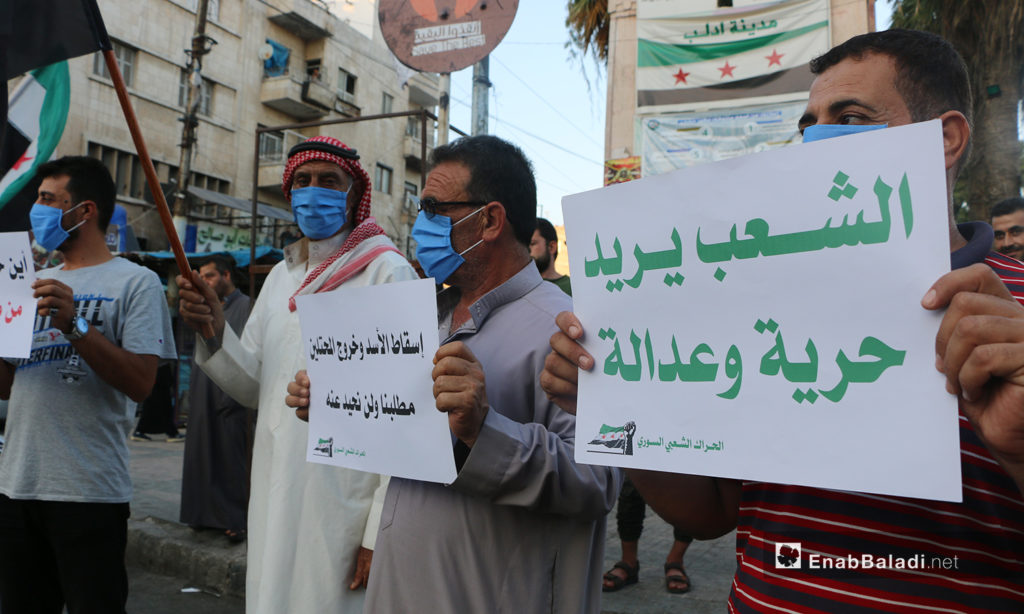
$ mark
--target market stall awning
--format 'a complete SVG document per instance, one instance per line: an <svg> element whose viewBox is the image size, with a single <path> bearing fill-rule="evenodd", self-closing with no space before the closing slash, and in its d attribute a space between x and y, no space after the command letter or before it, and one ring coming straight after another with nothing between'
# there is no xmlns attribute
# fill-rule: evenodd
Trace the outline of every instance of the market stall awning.
<svg viewBox="0 0 1024 614"><path fill-rule="evenodd" d="M221 205L251 214L251 201L238 198L225 194L194 186L188 186L187 192L210 203ZM292 212L263 203L257 203L258 215L287 222L294 222Z"/></svg>
<svg viewBox="0 0 1024 614"><path fill-rule="evenodd" d="M250 259L250 249L238 250L212 252L187 252L185 256L189 259L199 259L211 256L215 254L229 254L235 261L238 267L243 268L249 265ZM283 259L283 250L266 246L258 246L255 251L256 260L268 256L275 261L279 261ZM174 258L174 254L169 251L151 251L147 252L134 252L135 255L142 259L149 258L160 260L165 260Z"/></svg>

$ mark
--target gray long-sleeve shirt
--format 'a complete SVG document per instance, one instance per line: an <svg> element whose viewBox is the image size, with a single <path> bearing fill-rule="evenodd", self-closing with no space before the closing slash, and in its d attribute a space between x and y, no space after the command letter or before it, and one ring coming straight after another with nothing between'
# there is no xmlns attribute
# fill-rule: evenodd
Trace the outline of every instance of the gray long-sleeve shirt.
<svg viewBox="0 0 1024 614"><path fill-rule="evenodd" d="M428 611L432 614L478 612L598 612L604 536L604 518L616 500L621 474L614 468L577 464L573 458L576 419L549 402L538 381L555 327L554 315L571 307L571 299L554 285L543 282L532 262L514 276L470 306L471 319L454 333L446 334L452 306L440 306L442 343L463 340L483 365L490 408L475 446L469 452L460 441L455 444L457 460L463 463L452 486L393 478L384 505L366 601L367 611L386 613Z"/></svg>

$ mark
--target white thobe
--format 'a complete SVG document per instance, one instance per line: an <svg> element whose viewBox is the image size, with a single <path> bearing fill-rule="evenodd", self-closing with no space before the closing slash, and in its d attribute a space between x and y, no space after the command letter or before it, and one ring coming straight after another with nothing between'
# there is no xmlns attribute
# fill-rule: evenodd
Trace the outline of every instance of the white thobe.
<svg viewBox="0 0 1024 614"><path fill-rule="evenodd" d="M225 391L241 403L259 410L254 444L248 517L248 548L246 590L247 614L348 614L362 611L365 590L350 591L348 586L353 576L359 545L373 550L387 479L375 474L305 462L308 424L299 420L284 402L287 385L305 365L298 314L288 309L288 300L300 286L309 271L339 248L345 233L319 242L303 241L286 248L286 259L271 269L240 339L226 326L221 348L211 355L197 342L197 363ZM417 279L415 271L399 253L387 252L375 258L364 270L341 285L346 288ZM339 260L355 259L374 247L391 244L385 236L377 236L363 241Z"/></svg>

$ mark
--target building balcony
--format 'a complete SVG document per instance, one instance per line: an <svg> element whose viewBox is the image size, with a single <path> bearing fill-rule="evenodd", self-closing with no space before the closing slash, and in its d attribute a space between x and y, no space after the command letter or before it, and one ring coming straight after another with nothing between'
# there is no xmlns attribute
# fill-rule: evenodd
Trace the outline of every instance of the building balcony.
<svg viewBox="0 0 1024 614"><path fill-rule="evenodd" d="M260 91L260 102L265 105L302 121L317 119L327 115L334 102L334 94L332 90L320 81L309 79L302 81L295 80L287 75L276 77L268 77L263 80Z"/></svg>
<svg viewBox="0 0 1024 614"><path fill-rule="evenodd" d="M431 73L421 73L417 72L412 75L407 83L410 103L425 108L430 109L439 105L439 80L438 75Z"/></svg>
<svg viewBox="0 0 1024 614"><path fill-rule="evenodd" d="M415 127L418 133L414 135L408 133L404 136L403 143L403 153L407 169L417 172L423 172L422 149L421 145L422 141L419 132L419 122L416 122ZM426 156L429 157L433 148L433 121L428 124L428 137L426 151ZM412 128L414 126L411 121L408 127Z"/></svg>
<svg viewBox="0 0 1024 614"><path fill-rule="evenodd" d="M327 8L320 3L309 0L277 0L274 4L282 11L268 17L269 21L306 41L323 39L331 36L328 26L331 15Z"/></svg>

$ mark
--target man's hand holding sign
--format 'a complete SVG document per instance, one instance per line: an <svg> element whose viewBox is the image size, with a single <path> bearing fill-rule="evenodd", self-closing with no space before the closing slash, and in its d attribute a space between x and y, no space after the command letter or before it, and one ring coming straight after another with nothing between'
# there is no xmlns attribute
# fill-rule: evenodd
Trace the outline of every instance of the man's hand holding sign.
<svg viewBox="0 0 1024 614"><path fill-rule="evenodd" d="M778 184L768 175L746 183L758 189L732 198L707 199L701 189L663 189L675 208L682 194L733 227L728 244L732 257L718 281L733 282L760 259L774 259L761 222L742 225L728 217L747 200L816 181L815 159L843 167L835 176L837 203L868 187L862 171L850 172L854 157L876 158L881 182L897 187L901 207L889 210L892 232L904 227L907 245L926 234L927 254L893 254L858 272L862 259L904 240L894 233L883 243L834 243L817 252L817 271L787 268L815 291L800 297L833 318L835 332L857 327L905 355L901 363L865 335L859 349L843 343L836 365L860 363L859 373L841 368L846 386L842 403L828 404L828 384L819 389L799 367L828 365L824 328L809 334L790 330L811 330L814 312L793 320L773 317L801 289L783 277L762 285L750 278L758 328L770 328L766 315L795 342L778 343L758 360L743 348L749 372L735 408L717 405L711 418L705 414L714 401L654 403L676 413L676 424L691 429L732 429L725 452L673 456L674 473L658 472L635 459L593 457L622 464L650 504L671 523L698 536L711 537L736 528L741 536L730 607L739 611L828 609L855 612L923 605L948 610L1018 611L1024 605L1018 562L1024 558L1024 350L1024 275L1019 262L991 252L992 229L983 223L955 224L951 192L969 145L971 106L969 81L961 58L945 40L923 32L892 30L854 37L810 63L816 78L801 125L807 142L814 133L835 136L886 126L890 129L802 146L808 158L787 167L773 167L775 152L713 166L770 169L789 178ZM586 299L587 284L574 277L575 311L560 314L541 381L548 396L566 411L578 412L580 429L609 395L588 395L588 388L608 376L607 339L613 312ZM704 335L716 320L731 318L739 301L714 300L709 291L689 299L679 315ZM801 409L794 411L761 394L749 395L751 380L775 372L776 363L790 382L800 381L792 399ZM888 162L882 161L922 126L899 127L934 119L940 130ZM762 423L761 441L739 438L743 424L769 409L778 419ZM805 199L781 197L775 207L760 207L758 218L804 207ZM795 453L800 462L824 469L804 482L798 471L787 475L786 458ZM893 474L871 483L852 484L851 475L871 473L879 457ZM573 224L572 196L564 204L568 233L583 229L583 245L594 236L584 220ZM885 286L852 315L830 301L831 296L854 302ZM738 453L746 457L729 472L706 459ZM611 279L605 295L591 282L591 296L617 302L619 290ZM715 184L716 196L734 194L735 172ZM719 313L694 316L693 299L713 302ZM854 219L840 214L819 228L827 234ZM884 326L895 319L915 328L909 335ZM628 358L645 365L646 338ZM889 282L918 265L895 292ZM885 166L906 170L904 182L888 175ZM855 222L875 223L865 206ZM906 471L923 454L935 461ZM889 364L873 382L864 374ZM849 256L840 262L829 255L844 250ZM834 421L832 429L818 429L822 419ZM952 484L933 481L939 474L955 480ZM618 421L634 417L625 411L620 404ZM918 489L918 480L932 482L927 492ZM627 230L620 225L610 231L623 238ZM952 273L931 266L951 262ZM685 270L686 284L700 276ZM713 476L745 477L742 483ZM778 472L763 471L764 464L775 464ZM650 405L650 395L633 395ZM672 182L657 176L645 182ZM873 422L860 430L857 420Z"/></svg>
<svg viewBox="0 0 1024 614"><path fill-rule="evenodd" d="M990 268L977 264L950 273L940 278L922 299L922 306L928 309L946 309L935 343L937 369L946 376L946 391L959 396L959 405L993 456L1015 481L1020 491L1024 493L1024 309Z"/></svg>

